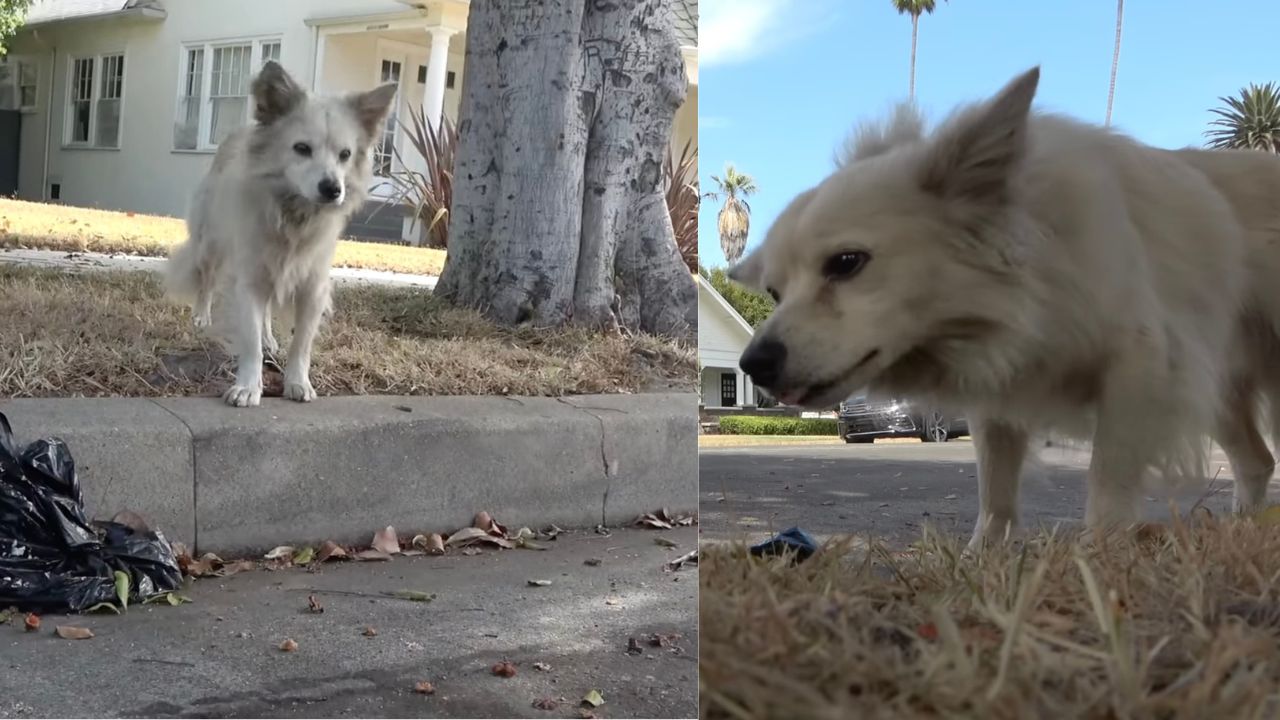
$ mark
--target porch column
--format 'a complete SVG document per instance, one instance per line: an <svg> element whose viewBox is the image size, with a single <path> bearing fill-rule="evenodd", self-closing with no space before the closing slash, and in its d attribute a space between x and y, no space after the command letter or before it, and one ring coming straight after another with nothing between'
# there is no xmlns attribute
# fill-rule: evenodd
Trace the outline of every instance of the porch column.
<svg viewBox="0 0 1280 720"><path fill-rule="evenodd" d="M437 130L440 126L443 115L443 106L446 87L448 54L450 38L458 31L448 27L436 25L427 27L427 31L431 36L431 40L422 110L425 121ZM425 239L416 217L405 216L402 228L402 238L412 244L419 244ZM417 156L416 152L406 153L411 159L411 169L425 174L425 160Z"/></svg>
<svg viewBox="0 0 1280 720"><path fill-rule="evenodd" d="M736 394L737 406L741 407L745 404L746 396L746 382L745 373L735 369L734 372L736 384Z"/></svg>

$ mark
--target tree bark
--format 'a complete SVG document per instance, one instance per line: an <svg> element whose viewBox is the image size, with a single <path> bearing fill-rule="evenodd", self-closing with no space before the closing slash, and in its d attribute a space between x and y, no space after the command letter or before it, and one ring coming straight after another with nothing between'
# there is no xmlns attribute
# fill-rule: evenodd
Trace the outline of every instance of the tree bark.
<svg viewBox="0 0 1280 720"><path fill-rule="evenodd" d="M458 304L480 308L498 322L555 325L574 322L598 328L621 327L690 339L696 331L696 284L680 258L665 201L662 167L676 111L684 101L687 81L668 0L472 0L468 25L464 94L460 115L449 255L436 292Z"/></svg>
<svg viewBox="0 0 1280 720"><path fill-rule="evenodd" d="M910 63L909 90L909 99L914 99L914 94L916 70L916 63L918 31L919 14L912 14L912 39Z"/></svg>
<svg viewBox="0 0 1280 720"><path fill-rule="evenodd" d="M1112 63L1111 67L1109 88L1104 125L1106 127L1111 126L1111 121L1119 59L1121 46L1123 11L1123 0L1117 0L1117 12L1116 29Z"/></svg>

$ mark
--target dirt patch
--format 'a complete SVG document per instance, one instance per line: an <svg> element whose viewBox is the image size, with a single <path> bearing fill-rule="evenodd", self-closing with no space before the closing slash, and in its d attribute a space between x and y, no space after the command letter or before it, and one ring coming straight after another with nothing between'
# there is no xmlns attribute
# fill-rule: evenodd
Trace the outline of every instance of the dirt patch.
<svg viewBox="0 0 1280 720"><path fill-rule="evenodd" d="M904 552L878 544L834 543L798 566L781 559L751 558L742 545L705 546L701 562L701 718L802 718L1212 718L1275 717L1279 708L1274 688L1280 685L1280 534L1275 526L1246 519L1219 520L1202 516L1193 523L1181 520L1103 536L1089 533L1041 533L1022 543L992 547L968 557L957 540L928 535Z"/></svg>
<svg viewBox="0 0 1280 720"><path fill-rule="evenodd" d="M99 210L71 206L0 199L0 248L15 248L127 254L166 258L173 247L186 239L187 233L184 221L176 218ZM442 250L376 243L341 241L335 254L334 266L425 275L440 275L446 255Z"/></svg>
<svg viewBox="0 0 1280 720"><path fill-rule="evenodd" d="M312 382L321 395L403 394L408 395L469 395L488 394L544 396L665 390L691 391L696 384L696 349L645 335L599 335L579 329L504 328L494 325L475 312L455 309L419 289L348 285L335 290L335 315L324 325L313 355ZM143 272L89 272L70 275L51 270L0 265L0 397L217 395L232 379L232 365L218 338L196 332L187 309L164 297L158 276ZM278 322L276 329L282 347L287 347L287 328ZM276 374L268 371L266 393L272 392ZM282 349L278 364L287 362Z"/></svg>

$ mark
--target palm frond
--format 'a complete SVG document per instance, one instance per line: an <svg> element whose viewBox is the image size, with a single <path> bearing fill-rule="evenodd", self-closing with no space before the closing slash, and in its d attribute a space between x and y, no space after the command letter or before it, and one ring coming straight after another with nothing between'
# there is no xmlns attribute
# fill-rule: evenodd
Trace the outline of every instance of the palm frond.
<svg viewBox="0 0 1280 720"><path fill-rule="evenodd" d="M670 215L676 243L682 259L691 272L697 272L698 264L697 236L698 232L698 217L701 200L697 179L697 150L692 147L692 139L684 144L678 158L674 157L673 150L669 145L664 165L664 176L666 184L666 201Z"/></svg>
<svg viewBox="0 0 1280 720"><path fill-rule="evenodd" d="M1205 132L1208 147L1219 149L1251 149L1280 154L1280 90L1275 83L1269 82L1263 85L1251 84L1239 92L1238 96L1218 98L1224 107L1211 108L1208 112L1217 117L1209 123L1210 129Z"/></svg>

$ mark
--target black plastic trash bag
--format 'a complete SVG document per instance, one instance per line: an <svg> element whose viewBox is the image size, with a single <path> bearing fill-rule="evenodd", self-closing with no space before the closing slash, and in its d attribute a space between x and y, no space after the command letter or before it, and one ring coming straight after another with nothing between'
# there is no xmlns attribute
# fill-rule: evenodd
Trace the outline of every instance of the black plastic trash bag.
<svg viewBox="0 0 1280 720"><path fill-rule="evenodd" d="M55 438L37 440L18 453L7 417L0 412L0 609L16 605L20 610L49 612L81 611L103 602L117 603L114 571L130 574L130 602L139 602L154 595L176 590L182 582L181 572L171 547L160 532L141 532L117 522L89 522L84 513L82 495L72 456L66 444Z"/></svg>
<svg viewBox="0 0 1280 720"><path fill-rule="evenodd" d="M755 556L780 555L790 551L795 553L795 562L805 561L819 549L818 543L807 533L798 527L791 527L760 543L751 546L750 553Z"/></svg>

